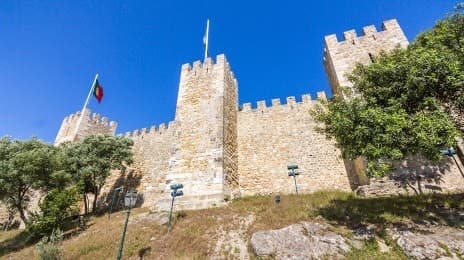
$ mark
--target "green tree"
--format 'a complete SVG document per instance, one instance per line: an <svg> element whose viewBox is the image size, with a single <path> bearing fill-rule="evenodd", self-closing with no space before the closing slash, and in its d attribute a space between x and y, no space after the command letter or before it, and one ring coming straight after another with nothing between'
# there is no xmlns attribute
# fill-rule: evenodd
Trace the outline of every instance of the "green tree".
<svg viewBox="0 0 464 260"><path fill-rule="evenodd" d="M133 156L132 149L133 141L127 138L102 135L96 135L88 137L81 142L64 144L68 160L68 170L70 170L77 185L83 197L85 206L85 213L88 214L87 201L86 193L92 193L94 196L92 208L92 212L96 211L98 197L102 188L105 183L107 178L110 174L111 170L124 170L126 166L131 165Z"/></svg>
<svg viewBox="0 0 464 260"><path fill-rule="evenodd" d="M464 77L464 15L458 11L440 21L431 29L422 34L406 49L397 49L388 55L383 53L370 65L358 65L350 76L356 94L345 99L337 97L314 110L316 119L323 123L321 128L329 138L334 138L342 149L342 156L347 159L354 159L361 156L367 159L368 164L367 175L372 176L383 176L389 174L393 168L392 161L404 159L411 155L420 155L436 163L441 157L440 148L456 146L456 137L462 135L450 115L452 111L463 111Z"/></svg>
<svg viewBox="0 0 464 260"><path fill-rule="evenodd" d="M52 186L58 184L66 179L64 172L55 172L60 167L56 156L59 152L59 149L50 145L44 143L34 138L26 141L13 140L7 136L0 139L0 199L8 206L17 210L24 224L26 221L26 215L25 211L28 206L33 190L46 190Z"/></svg>
<svg viewBox="0 0 464 260"><path fill-rule="evenodd" d="M50 235L53 231L58 229L63 230L65 229L65 221L67 218L79 213L79 208L77 207L78 197L78 191L76 187L72 187L67 189L53 189L49 191L39 206L40 208L40 213L33 214L28 224L28 228L34 235L46 236Z"/></svg>

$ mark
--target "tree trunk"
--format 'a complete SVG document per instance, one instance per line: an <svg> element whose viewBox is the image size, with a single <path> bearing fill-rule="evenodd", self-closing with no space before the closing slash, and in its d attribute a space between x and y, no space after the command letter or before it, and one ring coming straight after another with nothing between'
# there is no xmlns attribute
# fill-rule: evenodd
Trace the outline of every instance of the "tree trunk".
<svg viewBox="0 0 464 260"><path fill-rule="evenodd" d="M408 182L410 181L406 181L406 184L413 190L416 195L419 195L418 191L414 188L415 187Z"/></svg>
<svg viewBox="0 0 464 260"><path fill-rule="evenodd" d="M21 222L19 228L20 229L25 229L26 227L26 222L27 218L24 211L23 204L28 188L23 185L21 185L18 190L15 206L17 209L20 216Z"/></svg>
<svg viewBox="0 0 464 260"><path fill-rule="evenodd" d="M94 192L94 198L92 208L92 212L94 213L96 212L97 204L98 192L99 194L98 189L97 187Z"/></svg>
<svg viewBox="0 0 464 260"><path fill-rule="evenodd" d="M88 207L87 196L85 192L83 193L84 207L84 215L87 215L88 213Z"/></svg>
<svg viewBox="0 0 464 260"><path fill-rule="evenodd" d="M24 210L21 206L22 205L18 205L17 208L20 216L21 222L19 228L20 229L25 229L26 227L26 216Z"/></svg>
<svg viewBox="0 0 464 260"><path fill-rule="evenodd" d="M418 176L417 181L418 189L420 194L424 194L423 193L421 185L421 176Z"/></svg>

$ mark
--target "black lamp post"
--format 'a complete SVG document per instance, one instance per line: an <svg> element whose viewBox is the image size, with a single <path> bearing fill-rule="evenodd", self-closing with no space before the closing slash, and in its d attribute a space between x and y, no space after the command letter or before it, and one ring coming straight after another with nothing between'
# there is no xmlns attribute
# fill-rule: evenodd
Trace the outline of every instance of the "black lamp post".
<svg viewBox="0 0 464 260"><path fill-rule="evenodd" d="M117 260L120 260L122 256L123 247L125 239L125 236L127 229L128 222L131 210L132 207L136 205L137 199L137 193L134 189L130 189L126 194L124 198L124 203L126 208L128 208L126 219L121 240L120 245L118 252Z"/></svg>
<svg viewBox="0 0 464 260"><path fill-rule="evenodd" d="M294 170L298 169L298 165L289 165L288 164L287 169L291 171L289 173L288 171L288 176L289 176L293 177L295 186L296 193L298 196L298 191L296 179L296 176L300 174Z"/></svg>

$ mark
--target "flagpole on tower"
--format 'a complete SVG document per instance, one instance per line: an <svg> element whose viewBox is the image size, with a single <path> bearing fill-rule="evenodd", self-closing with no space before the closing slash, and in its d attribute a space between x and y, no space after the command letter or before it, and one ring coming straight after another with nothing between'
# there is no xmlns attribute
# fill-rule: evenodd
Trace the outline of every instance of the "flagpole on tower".
<svg viewBox="0 0 464 260"><path fill-rule="evenodd" d="M79 127L82 121L84 114L84 112L89 102L90 97L96 84L99 74L98 76L98 72L95 76L94 80L92 84L89 92L85 102L81 111L81 113L75 129L72 142L73 141L76 139Z"/></svg>
<svg viewBox="0 0 464 260"><path fill-rule="evenodd" d="M204 36L203 41L205 45L205 49L204 60L206 60L208 56L208 49L209 33L209 19L207 19L206 32Z"/></svg>

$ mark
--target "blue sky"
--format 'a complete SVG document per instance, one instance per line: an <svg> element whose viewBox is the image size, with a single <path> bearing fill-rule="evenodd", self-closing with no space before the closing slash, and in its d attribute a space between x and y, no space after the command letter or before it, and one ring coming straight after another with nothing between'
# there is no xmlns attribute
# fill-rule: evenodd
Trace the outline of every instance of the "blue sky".
<svg viewBox="0 0 464 260"><path fill-rule="evenodd" d="M211 19L210 40L210 51L213 57L218 54L225 53L239 82L239 103L282 98L309 93L314 96L317 91L330 91L322 63L323 37L328 34L336 33L340 40L343 31L355 29L360 33L363 26L374 24L380 30L381 21L396 17L411 42L419 32L433 26L434 22L449 13L457 1L451 0L311 1L204 1L200 0L192 1L116 1L112 0L86 1L38 1L0 0L0 136L7 135L21 139L35 136L49 142L53 141L64 117L81 109L95 73L99 73L105 96L101 104L92 99L90 109L119 122L117 133L124 132L173 120L181 65L202 59L203 53L202 39L207 17Z"/></svg>

